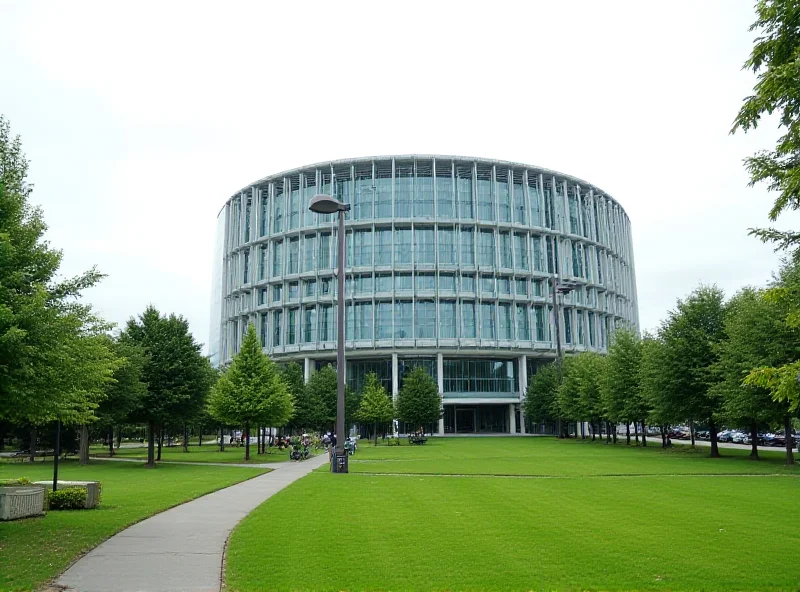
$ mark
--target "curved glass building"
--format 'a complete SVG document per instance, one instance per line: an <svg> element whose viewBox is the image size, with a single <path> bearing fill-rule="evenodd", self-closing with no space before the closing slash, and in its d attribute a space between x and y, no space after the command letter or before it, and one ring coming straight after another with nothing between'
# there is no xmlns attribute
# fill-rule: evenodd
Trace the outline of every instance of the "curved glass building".
<svg viewBox="0 0 800 592"><path fill-rule="evenodd" d="M553 282L572 285L570 294L556 296L564 352L605 351L610 336L618 326L639 327L630 222L623 208L600 188L567 174L516 163L452 156L406 155L352 159L312 165L265 177L234 193L219 213L214 260L210 354L215 365L227 363L236 352L249 322L255 325L265 351L277 361L295 360L304 365L307 379L320 365L335 362L337 233L335 217L309 212L309 202L316 193L330 194L351 206L346 222L346 381L358 389L368 372L375 372L395 397L408 370L422 365L436 378L444 400L444 417L434 429L442 433L527 431L518 411L530 374L556 356Z"/></svg>

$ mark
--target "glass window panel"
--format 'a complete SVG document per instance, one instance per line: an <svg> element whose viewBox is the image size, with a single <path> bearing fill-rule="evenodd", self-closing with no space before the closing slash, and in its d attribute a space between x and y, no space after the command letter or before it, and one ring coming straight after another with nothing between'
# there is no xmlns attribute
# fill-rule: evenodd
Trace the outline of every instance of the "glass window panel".
<svg viewBox="0 0 800 592"><path fill-rule="evenodd" d="M285 197L283 191L283 182L276 182L274 185L274 193L275 191L274 204L273 233L278 233L283 232L283 216L285 205Z"/></svg>
<svg viewBox="0 0 800 592"><path fill-rule="evenodd" d="M565 344L572 344L572 309L568 308L563 309L564 332Z"/></svg>
<svg viewBox="0 0 800 592"><path fill-rule="evenodd" d="M380 266L389 266L392 262L392 228L377 228L375 231L375 265Z"/></svg>
<svg viewBox="0 0 800 592"><path fill-rule="evenodd" d="M545 267L543 258L542 243L542 237L538 235L532 235L531 240L533 267L534 271L545 271Z"/></svg>
<svg viewBox="0 0 800 592"><path fill-rule="evenodd" d="M477 176L477 182L476 189L478 209L478 218L482 221L495 221L495 211L492 187L492 174L490 168L478 167Z"/></svg>
<svg viewBox="0 0 800 592"><path fill-rule="evenodd" d="M440 274L439 279L439 292L441 293L450 294L455 293L455 274Z"/></svg>
<svg viewBox="0 0 800 592"><path fill-rule="evenodd" d="M527 224L527 204L523 182L523 176L522 172L514 172L513 198L514 202L514 222L521 224Z"/></svg>
<svg viewBox="0 0 800 592"><path fill-rule="evenodd" d="M373 291L373 276L370 274L361 274L356 277L355 293L359 295L371 295Z"/></svg>
<svg viewBox="0 0 800 592"><path fill-rule="evenodd" d="M509 276L501 276L497 278L497 291L499 295L511 295L511 282Z"/></svg>
<svg viewBox="0 0 800 592"><path fill-rule="evenodd" d="M372 179L372 167L371 163L357 165L355 172L355 189L353 207L353 220L368 220L373 218L373 195L374 189Z"/></svg>
<svg viewBox="0 0 800 592"><path fill-rule="evenodd" d="M376 316L375 339L389 339L392 337L393 327L393 306L391 302L378 302L376 305Z"/></svg>
<svg viewBox="0 0 800 592"><path fill-rule="evenodd" d="M278 241L275 241L273 245L273 265L272 276L278 276L282 275L282 263L283 241L282 240Z"/></svg>
<svg viewBox="0 0 800 592"><path fill-rule="evenodd" d="M456 179L455 177L457 195L458 215L460 219L474 219L474 211L472 189L472 166L461 165L456 167Z"/></svg>
<svg viewBox="0 0 800 592"><path fill-rule="evenodd" d="M290 178L291 190L289 200L289 229L295 229L299 227L300 221L300 196L299 177Z"/></svg>
<svg viewBox="0 0 800 592"><path fill-rule="evenodd" d="M312 297L316 295L316 280L308 280L304 282L305 288L304 292L306 297Z"/></svg>
<svg viewBox="0 0 800 592"><path fill-rule="evenodd" d="M474 301L464 301L461 306L462 310L462 334L464 338L476 338L477 334L476 313Z"/></svg>
<svg viewBox="0 0 800 592"><path fill-rule="evenodd" d="M316 342L317 319L316 316L316 307L312 306L310 307L306 307L303 312L304 316L303 321L303 330L302 339L304 343Z"/></svg>
<svg viewBox="0 0 800 592"><path fill-rule="evenodd" d="M292 308L287 310L287 345L293 345L297 343L296 327L297 321L297 309Z"/></svg>
<svg viewBox="0 0 800 592"><path fill-rule="evenodd" d="M492 301L488 303L484 302L480 304L481 316L481 338L491 340L496 339L495 309L495 305Z"/></svg>
<svg viewBox="0 0 800 592"><path fill-rule="evenodd" d="M392 274L377 274L375 280L375 288L376 292L392 292Z"/></svg>
<svg viewBox="0 0 800 592"><path fill-rule="evenodd" d="M514 236L514 263L516 269L529 270L528 247L527 235L522 233L516 233Z"/></svg>
<svg viewBox="0 0 800 592"><path fill-rule="evenodd" d="M417 291L428 291L432 292L435 291L435 273L418 273L415 278L416 287Z"/></svg>
<svg viewBox="0 0 800 592"><path fill-rule="evenodd" d="M318 257L317 261L318 265L318 269L328 269L332 267L331 260L331 233L328 232L320 234L318 244Z"/></svg>
<svg viewBox="0 0 800 592"><path fill-rule="evenodd" d="M435 338L436 319L435 308L435 303L432 301L417 301L415 308L415 337L419 339L430 339Z"/></svg>
<svg viewBox="0 0 800 592"><path fill-rule="evenodd" d="M461 276L461 292L475 292L475 276L472 274L465 274Z"/></svg>
<svg viewBox="0 0 800 592"><path fill-rule="evenodd" d="M288 301L297 301L299 293L299 289L298 282L292 282L288 284Z"/></svg>
<svg viewBox="0 0 800 592"><path fill-rule="evenodd" d="M358 340L371 340L373 336L373 315L371 302L357 302L354 307L353 316L355 325L354 338Z"/></svg>
<svg viewBox="0 0 800 592"><path fill-rule="evenodd" d="M414 229L415 239L415 262L419 264L428 264L432 265L435 263L436 247L434 237L434 228L422 228L418 227Z"/></svg>
<svg viewBox="0 0 800 592"><path fill-rule="evenodd" d="M414 176L413 164L405 164L399 163L396 166L395 183L395 201L394 205L396 218L409 218L411 215L411 204L413 192Z"/></svg>
<svg viewBox="0 0 800 592"><path fill-rule="evenodd" d="M531 226L542 226L542 220L540 204L540 196L538 182L538 175L528 172L528 192L531 215Z"/></svg>
<svg viewBox="0 0 800 592"><path fill-rule="evenodd" d="M596 345L595 330L595 313L589 310L588 315L588 325L589 345L594 347Z"/></svg>
<svg viewBox="0 0 800 592"><path fill-rule="evenodd" d="M496 182L499 220L502 222L511 222L511 198L508 180L508 172L506 169L496 168Z"/></svg>
<svg viewBox="0 0 800 592"><path fill-rule="evenodd" d="M494 232L491 230L482 229L479 234L478 257L478 264L480 265L493 267L495 264L495 243Z"/></svg>
<svg viewBox="0 0 800 592"><path fill-rule="evenodd" d="M372 260L373 246L372 241L373 237L371 229L359 230L355 231L353 239L354 261L354 265L358 267L372 266Z"/></svg>
<svg viewBox="0 0 800 592"><path fill-rule="evenodd" d="M510 269L512 266L512 250L510 232L500 232L498 236L499 242L500 267Z"/></svg>
<svg viewBox="0 0 800 592"><path fill-rule="evenodd" d="M517 338L518 340L529 341L531 338L530 331L529 310L526 304L516 304L516 324Z"/></svg>
<svg viewBox="0 0 800 592"><path fill-rule="evenodd" d="M445 392L501 393L516 393L517 386L516 365L514 361L508 360L484 360L466 359L450 360L444 359L443 364L443 384Z"/></svg>
<svg viewBox="0 0 800 592"><path fill-rule="evenodd" d="M268 347L268 317L269 313L264 313L260 315L260 343L262 348Z"/></svg>
<svg viewBox="0 0 800 592"><path fill-rule="evenodd" d="M395 275L395 291L400 292L408 292L412 291L413 287L412 280L412 275L409 273L400 273Z"/></svg>
<svg viewBox="0 0 800 592"><path fill-rule="evenodd" d="M579 222L578 213L578 203L577 196L571 191L568 197L569 214L570 228L570 233L575 234L580 234Z"/></svg>
<svg viewBox="0 0 800 592"><path fill-rule="evenodd" d="M418 162L416 166L416 176L414 189L413 208L415 217L423 217L432 218L434 215L434 199L433 190L432 163L428 162Z"/></svg>
<svg viewBox="0 0 800 592"><path fill-rule="evenodd" d="M396 229L394 235L394 262L397 264L410 264L412 261L412 242L411 229Z"/></svg>
<svg viewBox="0 0 800 592"><path fill-rule="evenodd" d="M548 341L547 332L548 326L546 322L546 310L544 306L538 306L534 308L535 313L536 331L536 341Z"/></svg>
<svg viewBox="0 0 800 592"><path fill-rule="evenodd" d="M273 321L272 325L273 329L273 346L280 346L281 344L282 310L277 310L273 312Z"/></svg>
<svg viewBox="0 0 800 592"><path fill-rule="evenodd" d="M511 303L501 302L498 306L498 314L499 336L500 340L509 340L513 339L513 330L511 310Z"/></svg>
<svg viewBox="0 0 800 592"><path fill-rule="evenodd" d="M298 273L299 269L299 237L296 237L289 240L288 249L287 273L292 274Z"/></svg>
<svg viewBox="0 0 800 592"><path fill-rule="evenodd" d="M317 238L315 234L309 234L304 236L303 255L303 271L312 271L316 269L317 247Z"/></svg>
<svg viewBox="0 0 800 592"><path fill-rule="evenodd" d="M316 214L309 209L310 201L317 192L316 181L316 171L309 171L303 174L303 192L302 209L303 225L307 227L315 225L316 219Z"/></svg>
<svg viewBox="0 0 800 592"><path fill-rule="evenodd" d="M524 297L528 297L528 280L523 278L517 278L515 281L515 291L516 295Z"/></svg>
<svg viewBox="0 0 800 592"><path fill-rule="evenodd" d="M475 265L475 237L474 228L470 227L462 227L460 233L460 244L461 264L471 266Z"/></svg>
<svg viewBox="0 0 800 592"><path fill-rule="evenodd" d="M495 277L492 275L481 275L481 295L484 297L491 297L495 296Z"/></svg>
<svg viewBox="0 0 800 592"><path fill-rule="evenodd" d="M319 306L319 341L334 341L334 335L333 306L329 304L324 304Z"/></svg>
<svg viewBox="0 0 800 592"><path fill-rule="evenodd" d="M456 301L440 301L439 306L439 338L450 339L456 337Z"/></svg>
<svg viewBox="0 0 800 592"><path fill-rule="evenodd" d="M408 339L413 338L412 301L396 300L394 310L395 310L394 319L394 337L397 339Z"/></svg>
<svg viewBox="0 0 800 592"><path fill-rule="evenodd" d="M280 302L282 297L282 285L280 284L278 285L274 285L273 288L273 302Z"/></svg>
<svg viewBox="0 0 800 592"><path fill-rule="evenodd" d="M248 249L243 252L243 283L246 284L250 282L250 254Z"/></svg>
<svg viewBox="0 0 800 592"><path fill-rule="evenodd" d="M452 176L452 168L451 163L442 161L436 161L436 182L437 204L437 217L441 219L444 218L455 218L455 197L454 184Z"/></svg>
<svg viewBox="0 0 800 592"><path fill-rule="evenodd" d="M269 229L269 198L268 185L260 188L259 192L261 195L260 223L259 232L259 236L267 236Z"/></svg>
<svg viewBox="0 0 800 592"><path fill-rule="evenodd" d="M453 228L449 227L439 227L438 233L439 265L452 265L456 263L455 232Z"/></svg>

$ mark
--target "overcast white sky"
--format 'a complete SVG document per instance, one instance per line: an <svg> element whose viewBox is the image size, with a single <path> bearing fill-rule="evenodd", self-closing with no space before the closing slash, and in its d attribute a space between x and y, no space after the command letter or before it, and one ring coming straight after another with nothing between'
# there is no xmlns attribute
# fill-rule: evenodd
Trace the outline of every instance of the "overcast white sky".
<svg viewBox="0 0 800 592"><path fill-rule="evenodd" d="M423 2L55 2L7 0L0 3L0 110L21 137L30 160L35 202L43 206L52 243L65 251L63 272L70 276L95 264L109 277L86 295L107 318L120 324L152 302L162 311L186 315L199 342L208 339L211 261L216 213L234 191L263 176L306 164L347 157L400 153L443 153L519 161L576 175L601 187L620 201L632 221L641 328L654 329L670 308L700 282L719 284L729 295L743 285L766 283L779 260L772 250L746 235L747 227L763 225L772 199L763 187L748 188L741 158L774 142L775 125L763 126L756 134L728 136L731 123L755 78L741 69L755 35L746 31L754 18L751 2L727 0L652 2L633 1ZM797 227L798 217L781 221Z"/></svg>

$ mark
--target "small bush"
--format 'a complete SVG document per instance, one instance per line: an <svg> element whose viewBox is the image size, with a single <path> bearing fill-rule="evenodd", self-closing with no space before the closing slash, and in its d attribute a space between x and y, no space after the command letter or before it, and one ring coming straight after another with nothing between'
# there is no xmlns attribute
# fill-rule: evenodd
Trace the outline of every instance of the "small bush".
<svg viewBox="0 0 800 592"><path fill-rule="evenodd" d="M55 491L47 490L48 505L50 510L58 510L81 509L85 508L86 490L82 488L73 488L62 489Z"/></svg>
<svg viewBox="0 0 800 592"><path fill-rule="evenodd" d="M401 446L400 439L396 437L390 437L392 438L388 438L387 443L388 446Z"/></svg>
<svg viewBox="0 0 800 592"><path fill-rule="evenodd" d="M5 486L19 486L30 485L31 481L26 478L17 478L15 479L8 479L0 480L0 487Z"/></svg>

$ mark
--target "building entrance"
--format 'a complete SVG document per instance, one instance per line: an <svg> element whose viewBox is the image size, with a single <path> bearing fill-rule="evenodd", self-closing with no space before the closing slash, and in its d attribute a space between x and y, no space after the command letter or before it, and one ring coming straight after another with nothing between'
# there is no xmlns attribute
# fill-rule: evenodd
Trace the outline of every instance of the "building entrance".
<svg viewBox="0 0 800 592"><path fill-rule="evenodd" d="M476 430L476 408L455 408L455 415L456 423L455 428L457 433L474 433Z"/></svg>
<svg viewBox="0 0 800 592"><path fill-rule="evenodd" d="M456 434L479 433L509 433L509 405L444 405L444 423L445 433Z"/></svg>

